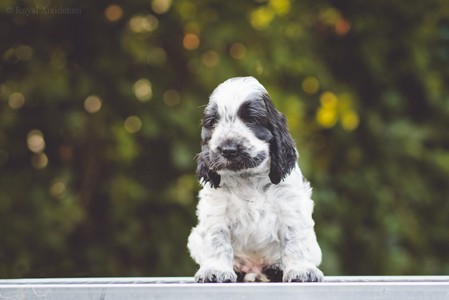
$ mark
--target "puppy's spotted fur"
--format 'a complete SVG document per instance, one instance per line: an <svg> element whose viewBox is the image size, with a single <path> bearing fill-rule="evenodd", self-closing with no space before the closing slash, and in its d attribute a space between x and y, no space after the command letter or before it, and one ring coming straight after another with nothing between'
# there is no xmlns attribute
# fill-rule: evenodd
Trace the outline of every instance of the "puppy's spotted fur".
<svg viewBox="0 0 449 300"><path fill-rule="evenodd" d="M201 135L202 139L202 150L198 156L198 177L203 185L199 198L197 212L199 223L192 231L188 241L188 248L193 258L200 266L195 276L196 282L275 281L323 281L323 274L317 267L321 261L321 251L316 239L312 217L313 205L311 198L311 187L302 175L297 163L297 153L294 142L288 132L285 116L275 109L266 89L253 77L230 78L215 89L205 110Z"/></svg>

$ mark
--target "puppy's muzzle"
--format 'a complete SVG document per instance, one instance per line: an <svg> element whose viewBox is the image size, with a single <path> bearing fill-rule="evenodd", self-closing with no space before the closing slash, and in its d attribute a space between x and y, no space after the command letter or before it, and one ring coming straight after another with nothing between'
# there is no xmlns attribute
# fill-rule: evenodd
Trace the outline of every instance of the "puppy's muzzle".
<svg viewBox="0 0 449 300"><path fill-rule="evenodd" d="M234 142L230 141L228 141L224 143L220 146L216 148L222 156L229 160L234 158L237 157L240 151L240 148L238 144Z"/></svg>

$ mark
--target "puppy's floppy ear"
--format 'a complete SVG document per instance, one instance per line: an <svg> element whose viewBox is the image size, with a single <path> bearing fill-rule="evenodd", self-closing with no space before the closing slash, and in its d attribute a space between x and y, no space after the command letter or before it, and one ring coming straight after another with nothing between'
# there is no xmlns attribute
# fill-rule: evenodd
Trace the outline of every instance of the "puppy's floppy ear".
<svg viewBox="0 0 449 300"><path fill-rule="evenodd" d="M197 177L199 181L205 184L205 183L209 182L213 188L218 188L220 184L221 178L219 174L214 171L210 170L208 166L209 157L209 153L208 149L206 145L204 145L203 144L201 153L199 153L197 161Z"/></svg>
<svg viewBox="0 0 449 300"><path fill-rule="evenodd" d="M295 166L297 161L297 154L295 144L290 134L289 134L285 116L276 110L268 94L263 94L263 100L265 104L270 125L270 129L272 133L273 137L270 143L271 164L269 176L272 183L277 184L287 176Z"/></svg>
<svg viewBox="0 0 449 300"><path fill-rule="evenodd" d="M200 182L205 183L209 182L213 188L218 188L220 184L221 178L221 176L217 173L213 171L208 168L206 163L205 163L204 159L201 158L202 154L202 152L199 156L198 160L197 171L197 177Z"/></svg>

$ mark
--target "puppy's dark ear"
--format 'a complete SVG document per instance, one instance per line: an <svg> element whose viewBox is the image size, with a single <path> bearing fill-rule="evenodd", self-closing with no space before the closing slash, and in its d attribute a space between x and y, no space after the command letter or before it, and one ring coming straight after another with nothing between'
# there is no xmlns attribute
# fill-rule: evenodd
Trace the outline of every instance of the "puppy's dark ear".
<svg viewBox="0 0 449 300"><path fill-rule="evenodd" d="M270 127L273 137L270 143L271 164L269 176L272 183L277 184L287 176L295 166L297 162L297 154L295 144L288 130L286 119L284 115L276 110L268 94L264 94L263 98L267 111L268 118L270 123Z"/></svg>
<svg viewBox="0 0 449 300"><path fill-rule="evenodd" d="M205 183L209 182L213 188L218 188L220 184L221 178L221 176L217 173L209 169L208 164L209 159L208 156L208 152L205 146L203 146L202 152L198 155L197 166L197 177L199 181L205 184Z"/></svg>

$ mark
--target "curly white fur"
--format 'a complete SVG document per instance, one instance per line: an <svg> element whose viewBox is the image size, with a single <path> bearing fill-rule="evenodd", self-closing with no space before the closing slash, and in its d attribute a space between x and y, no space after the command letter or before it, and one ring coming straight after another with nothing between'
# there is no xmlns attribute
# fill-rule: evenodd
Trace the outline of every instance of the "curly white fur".
<svg viewBox="0 0 449 300"><path fill-rule="evenodd" d="M270 178L269 174L273 173L275 127L267 106L270 102L263 103L261 99L269 96L264 87L255 79L251 77L231 79L221 84L212 94L206 110L214 108L213 119L207 129L203 129L203 149L198 163L205 165L206 173L199 174L203 187L199 194L197 213L199 223L192 231L188 241L188 248L193 258L200 266L195 278L199 282L236 282L237 273L243 274L243 281L268 281L265 271L272 268L282 273L282 281L323 281L323 274L317 267L321 261L321 251L316 239L312 216L313 204L310 185L304 178L295 160L279 182ZM246 120L247 116L240 117L244 112L239 111L244 103L257 106L248 113L261 115L268 120L257 119L261 126ZM231 141L237 150L229 156L221 149ZM208 174L216 174L219 184L211 179ZM287 128L281 130L288 133Z"/></svg>

